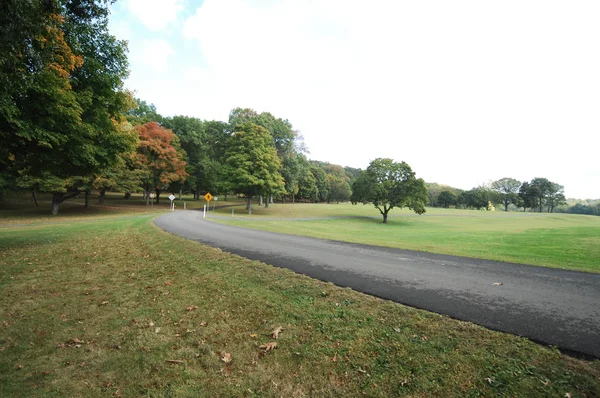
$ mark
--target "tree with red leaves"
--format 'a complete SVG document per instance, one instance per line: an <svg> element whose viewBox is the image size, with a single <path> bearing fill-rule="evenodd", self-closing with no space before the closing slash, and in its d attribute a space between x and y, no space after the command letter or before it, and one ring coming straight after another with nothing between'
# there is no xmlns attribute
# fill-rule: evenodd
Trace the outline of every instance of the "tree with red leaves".
<svg viewBox="0 0 600 398"><path fill-rule="evenodd" d="M177 182L183 182L187 176L186 169L186 154L180 147L178 138L172 131L161 126L155 122L150 122L135 127L140 139L135 157L136 168L143 171L143 175L142 180L146 198L146 203L149 204L149 193L154 190L156 194L156 203L159 203L159 199L160 193L168 188L170 183Z"/></svg>

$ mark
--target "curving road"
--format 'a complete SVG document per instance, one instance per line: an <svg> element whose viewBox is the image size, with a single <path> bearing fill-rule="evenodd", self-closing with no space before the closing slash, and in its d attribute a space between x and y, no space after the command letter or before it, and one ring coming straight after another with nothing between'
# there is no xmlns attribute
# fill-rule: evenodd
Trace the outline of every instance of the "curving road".
<svg viewBox="0 0 600 398"><path fill-rule="evenodd" d="M154 222L164 230L191 240L199 241L232 253L294 271L322 280L415 307L421 308L502 331L522 336L567 350L600 358L600 274L595 274L411 251L295 236L248 229L209 222L197 211L176 211L159 216Z"/></svg>

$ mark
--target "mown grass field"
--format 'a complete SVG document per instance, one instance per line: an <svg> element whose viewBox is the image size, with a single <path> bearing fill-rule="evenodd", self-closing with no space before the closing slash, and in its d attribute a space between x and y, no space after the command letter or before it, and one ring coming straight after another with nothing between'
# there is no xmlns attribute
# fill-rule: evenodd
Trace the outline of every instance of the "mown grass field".
<svg viewBox="0 0 600 398"><path fill-rule="evenodd" d="M256 262L233 256L197 243L177 238L158 229L152 222L154 215L122 208L90 217L76 211L52 220L30 216L16 224L13 217L2 217L12 210L0 211L0 396L299 396L566 396L600 396L600 362L576 359L523 339L368 296ZM276 327L284 328L276 340L270 335ZM261 345L277 342L277 347L267 352Z"/></svg>
<svg viewBox="0 0 600 398"><path fill-rule="evenodd" d="M387 225L382 224L378 211L371 205L275 204L269 208L255 207L252 216L243 215L243 208L236 208L233 219L230 209L217 209L217 213L228 218L212 220L218 222L270 231L382 246L527 264L600 273L600 217L563 214L476 211L449 209L427 209L426 215L418 216L406 209L392 211ZM302 218L315 218L336 217L349 217L353 218L302 220ZM268 218L289 218L279 221Z"/></svg>

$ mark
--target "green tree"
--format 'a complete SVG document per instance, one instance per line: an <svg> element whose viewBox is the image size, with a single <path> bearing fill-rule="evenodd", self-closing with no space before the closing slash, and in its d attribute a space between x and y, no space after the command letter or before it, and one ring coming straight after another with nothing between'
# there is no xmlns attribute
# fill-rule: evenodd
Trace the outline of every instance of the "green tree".
<svg viewBox="0 0 600 398"><path fill-rule="evenodd" d="M397 163L388 158L378 158L371 162L368 168L358 176L353 185L352 202L371 203L379 210L383 217L383 223L387 223L388 212L395 207L401 208L406 206L418 214L425 214L425 204L428 198L424 180L416 178L415 174L406 162Z"/></svg>
<svg viewBox="0 0 600 398"><path fill-rule="evenodd" d="M309 170L314 176L317 188L317 202L326 202L329 196L330 186L329 180L327 175L318 162L311 161L309 164Z"/></svg>
<svg viewBox="0 0 600 398"><path fill-rule="evenodd" d="M339 176L328 174L329 184L329 195L327 200L329 203L334 202L338 203L343 202L350 200L352 192L351 188L346 178L340 178Z"/></svg>
<svg viewBox="0 0 600 398"><path fill-rule="evenodd" d="M537 178L532 179L530 183L530 187L532 187L531 192L535 193L537 197L535 197L539 212L542 212L542 210L545 200L552 188L552 183L546 178L541 178L535 177Z"/></svg>
<svg viewBox="0 0 600 398"><path fill-rule="evenodd" d="M552 182L551 181L546 192L546 203L548 207L548 212L552 213L556 207L566 205L566 199L564 195L564 188L562 185Z"/></svg>
<svg viewBox="0 0 600 398"><path fill-rule="evenodd" d="M137 98L133 98L133 103L130 110L126 113L127 120L133 125L145 124L151 122L155 122L162 123L164 119L157 111L155 104L149 104L145 101ZM173 127L166 127L171 129Z"/></svg>
<svg viewBox="0 0 600 398"><path fill-rule="evenodd" d="M89 180L96 174L101 174L118 163L121 154L133 150L135 143L130 134L124 133L120 127L124 113L130 103L130 95L123 90L123 80L127 75L126 45L108 34L108 6L105 1L97 0L33 1L21 2L10 0L3 4L1 14L17 20L2 24L3 35L9 38L8 43L3 41L2 49L10 52L1 58L0 77L3 88L0 94L0 138L3 143L0 153L0 169L23 181L40 181L40 189L49 190L53 195L52 214L58 214L60 203L80 192L76 181Z"/></svg>
<svg viewBox="0 0 600 398"><path fill-rule="evenodd" d="M521 182L515 179L511 178L503 178L493 182L491 187L498 193L501 201L504 206L506 212L510 203L514 204L518 195L519 189L521 185Z"/></svg>
<svg viewBox="0 0 600 398"><path fill-rule="evenodd" d="M536 206L540 193L537 186L532 186L529 182L523 182L520 187L518 195L519 197L518 201L521 208L522 206L525 212L529 208L533 208Z"/></svg>
<svg viewBox="0 0 600 398"><path fill-rule="evenodd" d="M302 168L299 180L299 190L298 195L300 198L314 202L316 202L318 198L318 190L317 183L316 179L314 175L311 171L311 169L308 165Z"/></svg>
<svg viewBox="0 0 600 398"><path fill-rule="evenodd" d="M456 196L453 192L445 190L445 191L440 192L440 193L437 199L437 204L445 208L449 208L451 206L455 205L457 200Z"/></svg>
<svg viewBox="0 0 600 398"><path fill-rule="evenodd" d="M283 178L279 172L281 164L271 136L266 129L253 123L237 124L236 132L232 135L224 157L227 168L227 175L232 188L235 192L245 194L247 199L248 214L252 214L252 196L280 190L284 188Z"/></svg>

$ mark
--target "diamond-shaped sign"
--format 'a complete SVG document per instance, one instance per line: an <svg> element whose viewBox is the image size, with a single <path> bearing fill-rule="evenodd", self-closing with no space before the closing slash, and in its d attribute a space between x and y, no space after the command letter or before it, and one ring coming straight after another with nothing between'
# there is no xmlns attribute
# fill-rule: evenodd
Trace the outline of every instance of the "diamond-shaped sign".
<svg viewBox="0 0 600 398"><path fill-rule="evenodd" d="M168 198L172 201L176 198L175 197L172 193Z"/></svg>
<svg viewBox="0 0 600 398"><path fill-rule="evenodd" d="M204 195L205 200L208 202L210 202L213 198L214 197L210 194L212 193L206 193L206 195Z"/></svg>

